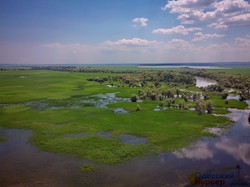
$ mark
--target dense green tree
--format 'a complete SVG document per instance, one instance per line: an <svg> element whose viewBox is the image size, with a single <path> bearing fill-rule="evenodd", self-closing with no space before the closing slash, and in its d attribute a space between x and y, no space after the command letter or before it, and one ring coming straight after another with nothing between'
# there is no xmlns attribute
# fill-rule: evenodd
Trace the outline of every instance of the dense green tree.
<svg viewBox="0 0 250 187"><path fill-rule="evenodd" d="M159 103L159 107L163 107L164 105L164 104L161 100Z"/></svg>
<svg viewBox="0 0 250 187"><path fill-rule="evenodd" d="M171 106L171 102L172 104L171 99L167 99L166 101L166 105L169 109Z"/></svg>
<svg viewBox="0 0 250 187"><path fill-rule="evenodd" d="M178 106L179 109L184 109L185 107L185 103L183 101L179 101Z"/></svg>
<svg viewBox="0 0 250 187"><path fill-rule="evenodd" d="M137 102L138 98L139 97L135 94L132 94L130 98L131 100L131 102Z"/></svg>
<svg viewBox="0 0 250 187"><path fill-rule="evenodd" d="M208 100L209 98L208 94L203 94L204 100Z"/></svg>
<svg viewBox="0 0 250 187"><path fill-rule="evenodd" d="M227 99L228 95L228 93L226 92L222 94L221 95L222 100L223 99Z"/></svg>
<svg viewBox="0 0 250 187"><path fill-rule="evenodd" d="M180 92L179 88L178 90L177 88L176 91L177 98L179 98Z"/></svg>
<svg viewBox="0 0 250 187"><path fill-rule="evenodd" d="M205 106L204 102L200 100L196 100L195 103L195 110L199 113L197 114L202 115L202 113L206 112L205 111Z"/></svg>
<svg viewBox="0 0 250 187"><path fill-rule="evenodd" d="M209 114L213 113L214 109L213 107L213 103L211 101L207 101L206 104L206 109L208 114Z"/></svg>

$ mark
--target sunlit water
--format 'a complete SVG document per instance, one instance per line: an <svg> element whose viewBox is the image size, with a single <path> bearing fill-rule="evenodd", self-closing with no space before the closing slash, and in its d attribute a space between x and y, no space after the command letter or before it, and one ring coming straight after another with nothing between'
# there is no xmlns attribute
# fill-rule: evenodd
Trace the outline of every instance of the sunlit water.
<svg viewBox="0 0 250 187"><path fill-rule="evenodd" d="M196 77L196 86L199 87L205 87L211 85L217 84L217 81L210 79L202 77L197 77L196 75L195 79Z"/></svg>

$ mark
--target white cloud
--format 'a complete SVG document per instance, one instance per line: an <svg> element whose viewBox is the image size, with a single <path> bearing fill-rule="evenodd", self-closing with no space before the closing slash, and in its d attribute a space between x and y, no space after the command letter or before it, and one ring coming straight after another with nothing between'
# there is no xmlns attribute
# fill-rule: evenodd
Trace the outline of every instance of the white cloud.
<svg viewBox="0 0 250 187"><path fill-rule="evenodd" d="M182 25L180 25L175 27L174 27L170 29L165 29L161 28L153 30L152 33L159 34L179 34L186 35L190 33L188 32L198 31L202 30L201 28L197 27L193 27L187 28Z"/></svg>
<svg viewBox="0 0 250 187"><path fill-rule="evenodd" d="M198 41L202 41L213 38L220 38L226 36L223 34L204 34L200 32L196 33L195 32L195 36L193 40L191 41L197 42Z"/></svg>
<svg viewBox="0 0 250 187"><path fill-rule="evenodd" d="M142 47L158 45L162 42L154 41L156 40L151 41L139 38L133 38L131 39L123 39L115 41L109 41L109 40L104 42L103 44L102 42L102 46L107 47L116 47L114 48L119 47Z"/></svg>
<svg viewBox="0 0 250 187"><path fill-rule="evenodd" d="M216 0L171 0L173 1L168 1L168 2L163 8L162 6L162 10L167 10L165 9L171 8L171 12L173 13L177 13L181 12L182 13L189 12L194 9L201 9L201 10L206 8L207 7L211 6L215 1Z"/></svg>
<svg viewBox="0 0 250 187"><path fill-rule="evenodd" d="M169 42L168 42L167 46L168 48L177 49L190 49L194 48L194 46L188 42L184 40L178 39L173 39Z"/></svg>
<svg viewBox="0 0 250 187"><path fill-rule="evenodd" d="M237 15L228 17L226 17L221 19L220 17L219 20L223 20L224 24L231 26L249 26L250 24L250 13L246 14Z"/></svg>
<svg viewBox="0 0 250 187"><path fill-rule="evenodd" d="M235 41L237 45L244 48L248 48L250 53L250 39L242 38L236 38Z"/></svg>
<svg viewBox="0 0 250 187"><path fill-rule="evenodd" d="M143 17L141 18L135 18L131 21L136 24L132 25L135 27L139 26L144 27L148 26L147 25L148 19Z"/></svg>
<svg viewBox="0 0 250 187"><path fill-rule="evenodd" d="M228 26L222 22L218 22L220 23L214 23L206 25L209 27L212 27L216 29L228 29Z"/></svg>
<svg viewBox="0 0 250 187"><path fill-rule="evenodd" d="M218 15L218 13L222 13L226 14L226 16L236 15L237 14L241 14L250 10L250 6L248 2L243 0L223 0L221 1L217 1L213 6L215 9L215 11Z"/></svg>
<svg viewBox="0 0 250 187"><path fill-rule="evenodd" d="M250 5L247 1L243 0L186 0L171 0L161 9L165 10L170 9L170 12L179 14L177 19L181 20L182 24L191 24L203 22L207 22L209 27L213 27L217 29L226 29L232 26L246 26L250 25Z"/></svg>

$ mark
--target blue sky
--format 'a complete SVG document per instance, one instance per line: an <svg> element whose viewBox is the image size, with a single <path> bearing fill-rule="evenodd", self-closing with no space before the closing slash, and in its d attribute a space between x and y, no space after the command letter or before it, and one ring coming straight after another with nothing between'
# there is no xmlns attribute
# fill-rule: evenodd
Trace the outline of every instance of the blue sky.
<svg viewBox="0 0 250 187"><path fill-rule="evenodd" d="M248 0L176 0L172 1L160 0L55 0L0 0L0 64L63 64L140 63L195 62L250 62L250 5Z"/></svg>

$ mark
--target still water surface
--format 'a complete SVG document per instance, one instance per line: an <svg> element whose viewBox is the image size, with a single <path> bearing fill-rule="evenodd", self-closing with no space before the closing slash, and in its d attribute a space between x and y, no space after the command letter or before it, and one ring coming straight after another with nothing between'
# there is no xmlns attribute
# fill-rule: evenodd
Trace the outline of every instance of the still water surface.
<svg viewBox="0 0 250 187"><path fill-rule="evenodd" d="M211 85L217 84L217 81L210 79L202 77L195 76L197 77L195 77L196 79L196 86L199 87L205 87Z"/></svg>

